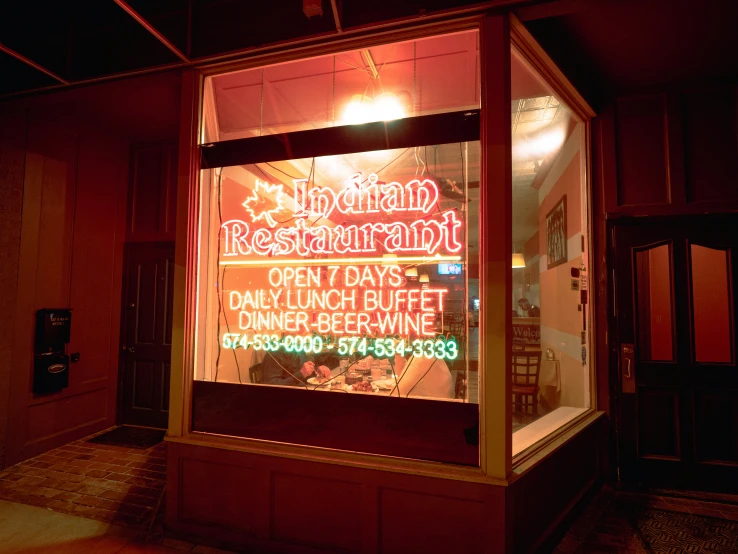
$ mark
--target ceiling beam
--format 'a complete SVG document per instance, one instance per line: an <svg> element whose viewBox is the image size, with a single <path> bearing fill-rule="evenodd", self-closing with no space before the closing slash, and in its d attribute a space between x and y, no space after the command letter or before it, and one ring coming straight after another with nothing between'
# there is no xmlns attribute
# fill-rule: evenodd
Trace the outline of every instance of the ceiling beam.
<svg viewBox="0 0 738 554"><path fill-rule="evenodd" d="M155 28L142 16L137 12L124 0L114 0L114 2L126 12L145 29L165 46L181 60L187 63L190 62L189 58L182 52L174 44Z"/></svg>
<svg viewBox="0 0 738 554"><path fill-rule="evenodd" d="M10 48L0 43L0 51L5 53L14 58L28 65L63 84L69 84L69 82L58 75Z"/></svg>
<svg viewBox="0 0 738 554"><path fill-rule="evenodd" d="M342 32L342 28L340 20L338 8L337 4L337 0L331 0L331 6L335 24L336 30L340 33Z"/></svg>

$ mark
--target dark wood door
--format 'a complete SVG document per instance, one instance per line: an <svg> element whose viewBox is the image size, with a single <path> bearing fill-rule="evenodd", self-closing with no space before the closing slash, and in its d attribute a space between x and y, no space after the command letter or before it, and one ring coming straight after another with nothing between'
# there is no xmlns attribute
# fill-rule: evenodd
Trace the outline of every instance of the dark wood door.
<svg viewBox="0 0 738 554"><path fill-rule="evenodd" d="M172 317L174 243L142 243L129 245L126 266L126 287L123 310L124 314L122 397L122 408L122 423L160 428L166 428L168 423Z"/></svg>
<svg viewBox="0 0 738 554"><path fill-rule="evenodd" d="M614 230L616 289L614 318L617 337L615 358L618 365L618 431L620 476L622 480L652 486L722 490L738 490L738 368L736 364L736 296L738 280L735 270L738 259L738 218L698 219L669 223L618 225Z"/></svg>

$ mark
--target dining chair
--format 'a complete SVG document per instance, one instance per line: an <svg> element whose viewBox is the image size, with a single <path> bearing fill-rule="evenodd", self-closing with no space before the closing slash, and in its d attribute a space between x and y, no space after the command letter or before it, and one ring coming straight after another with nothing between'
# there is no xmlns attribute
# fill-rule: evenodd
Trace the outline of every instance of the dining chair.
<svg viewBox="0 0 738 554"><path fill-rule="evenodd" d="M262 381L262 377L263 371L261 365L261 363L257 363L249 368L249 372L250 382L253 384L260 384Z"/></svg>
<svg viewBox="0 0 738 554"><path fill-rule="evenodd" d="M512 369L512 383L513 405L514 411L528 414L529 408L533 416L538 416L538 399L539 387L538 383L541 363L541 351L511 351Z"/></svg>

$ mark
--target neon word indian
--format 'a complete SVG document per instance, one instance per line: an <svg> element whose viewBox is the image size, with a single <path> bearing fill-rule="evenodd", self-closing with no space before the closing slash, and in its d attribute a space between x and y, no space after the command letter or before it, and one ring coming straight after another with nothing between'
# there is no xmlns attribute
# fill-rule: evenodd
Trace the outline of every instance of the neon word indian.
<svg viewBox="0 0 738 554"><path fill-rule="evenodd" d="M423 255L433 255L443 250L449 254L461 251L461 223L454 209L441 212L437 207L439 194L438 186L431 179L413 180L404 185L396 182L379 183L376 175L372 174L363 182L361 174L355 174L349 186L337 192L328 187L316 187L307 192L305 179L294 180L294 216L283 223L275 220L274 215L285 212L283 185L273 185L257 180L255 192L243 204L251 219L251 224L236 218L223 223L224 256L252 255L265 256L328 254L415 253ZM383 214L392 219L402 216L415 219L410 223L400 221L355 223L346 222L336 223L329 218L336 212L342 214L341 220L360 215ZM259 191L270 194L276 204L275 208L257 212L252 206L257 203ZM256 222L263 222L266 226L255 227ZM308 217L317 217L311 224Z"/></svg>

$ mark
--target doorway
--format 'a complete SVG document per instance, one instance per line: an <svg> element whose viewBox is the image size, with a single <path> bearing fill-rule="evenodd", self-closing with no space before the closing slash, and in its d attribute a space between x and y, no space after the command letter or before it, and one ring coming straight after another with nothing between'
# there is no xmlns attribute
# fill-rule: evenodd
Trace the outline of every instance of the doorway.
<svg viewBox="0 0 738 554"><path fill-rule="evenodd" d="M166 429L168 424L172 319L174 242L156 243L132 243L127 246L123 307L121 399L119 412L122 424L134 425Z"/></svg>
<svg viewBox="0 0 738 554"><path fill-rule="evenodd" d="M736 295L738 280L735 270L738 259L738 218L713 217L665 222L616 225L613 230L615 272L615 295L613 323L617 336L615 356L618 370L617 404L618 454L621 481L649 486L716 490L738 492L738 368L736 364Z"/></svg>

